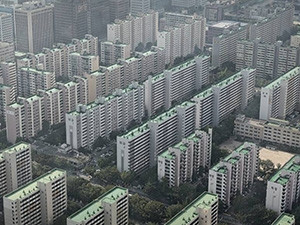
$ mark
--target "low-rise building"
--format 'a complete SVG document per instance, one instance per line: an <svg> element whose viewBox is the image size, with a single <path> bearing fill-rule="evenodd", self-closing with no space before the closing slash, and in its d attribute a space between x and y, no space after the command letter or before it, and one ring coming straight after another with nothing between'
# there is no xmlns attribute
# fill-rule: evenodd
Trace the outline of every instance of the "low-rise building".
<svg viewBox="0 0 300 225"><path fill-rule="evenodd" d="M272 224L273 225L295 225L295 216L290 214L285 213L281 213L283 214L280 214L277 218Z"/></svg>

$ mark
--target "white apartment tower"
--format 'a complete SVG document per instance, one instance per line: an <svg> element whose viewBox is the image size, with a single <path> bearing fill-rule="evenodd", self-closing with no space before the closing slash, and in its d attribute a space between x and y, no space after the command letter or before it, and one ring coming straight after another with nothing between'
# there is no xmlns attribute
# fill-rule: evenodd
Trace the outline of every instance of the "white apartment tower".
<svg viewBox="0 0 300 225"><path fill-rule="evenodd" d="M103 42L101 42L101 52L100 59L101 63L107 66L113 65L113 64L117 63L119 59L124 60L130 58L131 54L131 52L130 45L128 45L120 43L115 43L107 41Z"/></svg>
<svg viewBox="0 0 300 225"><path fill-rule="evenodd" d="M32 180L31 153L31 145L25 142L21 142L1 151L0 156L1 179L0 180L0 195L2 196L13 191L19 187L20 187Z"/></svg>
<svg viewBox="0 0 300 225"><path fill-rule="evenodd" d="M195 133L185 138L179 143L173 146L168 148L169 149L158 156L158 179L160 180L163 178L167 179L169 186L178 186L181 184L192 180L193 174L199 172L200 167L205 168L210 168L211 155L212 141L212 129L210 129L206 132L200 130L196 130Z"/></svg>
<svg viewBox="0 0 300 225"><path fill-rule="evenodd" d="M0 116L4 118L6 117L6 106L7 106L15 102L15 95L14 95L11 87L6 85L0 84Z"/></svg>
<svg viewBox="0 0 300 225"><path fill-rule="evenodd" d="M189 204L182 210L164 225L179 225L177 224L186 225L198 224L209 225L217 225L218 223L218 196L214 194L208 192L204 192Z"/></svg>
<svg viewBox="0 0 300 225"><path fill-rule="evenodd" d="M14 22L13 15L8 13L1 12L0 15L0 41L3 42L13 43L14 41Z"/></svg>
<svg viewBox="0 0 300 225"><path fill-rule="evenodd" d="M296 155L289 160L275 175L271 177L267 184L266 204L266 208L274 211L278 213L278 214L283 212L292 210L293 204L299 202L300 192L299 193L300 187L300 156Z"/></svg>
<svg viewBox="0 0 300 225"><path fill-rule="evenodd" d="M261 89L260 115L260 120L269 120L270 118L274 118L285 119L285 117L293 112L297 108L299 101L299 95L300 75L300 67L296 67L280 77L276 80Z"/></svg>
<svg viewBox="0 0 300 225"><path fill-rule="evenodd" d="M228 156L223 160L209 170L209 174L208 191L212 193L217 194L222 202L227 205L230 205L231 198L236 196L238 193L242 193L252 184L258 168L259 150L257 146L253 143L246 142L235 150Z"/></svg>
<svg viewBox="0 0 300 225"><path fill-rule="evenodd" d="M57 169L53 169L42 176L30 182L16 190L8 194L3 197L4 213L5 224L9 225L36 224L34 225L42 224L49 225L51 224L64 213L67 208L67 196L66 175L66 171Z"/></svg>
<svg viewBox="0 0 300 225"><path fill-rule="evenodd" d="M14 62L15 58L15 56L14 49L15 51L14 43L2 42L0 42L0 62Z"/></svg>
<svg viewBox="0 0 300 225"><path fill-rule="evenodd" d="M25 52L37 53L41 51L45 47L51 48L54 42L54 36L53 13L53 5L46 5L40 1L36 1L34 2L29 2L23 3L22 7L15 9L16 33L16 48L18 51Z"/></svg>
<svg viewBox="0 0 300 225"><path fill-rule="evenodd" d="M67 219L67 225L86 225L90 224L97 225L115 225L128 224L129 220L128 216L129 214L128 190L124 188L119 187L115 187L90 203L69 217Z"/></svg>

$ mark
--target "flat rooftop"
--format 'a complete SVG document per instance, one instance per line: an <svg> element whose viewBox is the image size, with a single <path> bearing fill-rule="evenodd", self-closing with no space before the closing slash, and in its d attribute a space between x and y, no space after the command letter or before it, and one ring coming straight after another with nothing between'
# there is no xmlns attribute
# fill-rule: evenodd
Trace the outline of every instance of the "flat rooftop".
<svg viewBox="0 0 300 225"><path fill-rule="evenodd" d="M264 87L266 88L270 88L270 89L272 88L273 89L280 86L282 81L284 80L288 80L295 76L298 76L300 73L300 67L296 67L293 69L281 76L277 79L271 83Z"/></svg>
<svg viewBox="0 0 300 225"><path fill-rule="evenodd" d="M195 209L199 208L204 209L208 209L212 207L212 205L218 201L218 196L207 192L203 192L200 196L193 201L181 211L170 220L164 225L182 225L189 224L189 222L193 221L197 216L198 218L197 210Z"/></svg>
<svg viewBox="0 0 300 225"><path fill-rule="evenodd" d="M50 182L55 179L61 177L65 176L66 172L66 171L58 169L54 169L50 171L32 181L25 185L6 195L4 197L13 201L20 199L22 199L29 196L33 193L39 190L38 187L38 182L46 183Z"/></svg>
<svg viewBox="0 0 300 225"><path fill-rule="evenodd" d="M142 125L137 128L134 129L125 134L126 135L121 136L122 138L131 139L132 139L144 133L145 132L150 132L150 130L148 124L149 123L146 123Z"/></svg>
<svg viewBox="0 0 300 225"><path fill-rule="evenodd" d="M119 187L115 187L90 203L78 211L76 212L67 219L69 219L75 222L80 223L86 221L87 221L92 217L100 213L103 209L102 202L104 201L110 203L112 203L116 201L121 197L122 197L127 194L127 189Z"/></svg>
<svg viewBox="0 0 300 225"><path fill-rule="evenodd" d="M10 154L12 153L21 151L25 149L29 149L30 148L30 144L25 142L21 142L17 143L15 145L11 146L10 147L5 149L0 152L0 156L5 152L9 153Z"/></svg>
<svg viewBox="0 0 300 225"><path fill-rule="evenodd" d="M290 214L284 213L283 213L271 224L274 225L293 225L295 222L295 216Z"/></svg>

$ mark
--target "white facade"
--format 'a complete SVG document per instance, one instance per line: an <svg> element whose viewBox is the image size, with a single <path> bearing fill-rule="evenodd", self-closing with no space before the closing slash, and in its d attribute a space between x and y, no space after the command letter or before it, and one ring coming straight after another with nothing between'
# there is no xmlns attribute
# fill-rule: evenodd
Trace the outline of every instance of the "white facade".
<svg viewBox="0 0 300 225"><path fill-rule="evenodd" d="M280 213L288 210L288 211L292 210L293 203L297 203L299 201L300 193L300 170L299 166L300 160L300 156L298 154L292 158L269 180L267 184L266 199L266 208L274 211Z"/></svg>
<svg viewBox="0 0 300 225"><path fill-rule="evenodd" d="M115 43L107 41L103 42L101 42L101 54L100 59L101 63L108 66L113 64L117 63L119 59L124 60L125 60L131 57L130 45L123 44L119 43Z"/></svg>
<svg viewBox="0 0 300 225"><path fill-rule="evenodd" d="M8 148L3 150L0 155L0 192L1 196L11 192L32 180L32 176L31 145L24 142L21 142Z"/></svg>
<svg viewBox="0 0 300 225"><path fill-rule="evenodd" d="M14 62L15 58L15 54L14 52L15 48L13 43L4 42L0 42L0 62Z"/></svg>
<svg viewBox="0 0 300 225"><path fill-rule="evenodd" d="M66 175L66 171L56 169L49 171L49 172L16 190L8 194L3 197L4 213L5 224L10 225L16 224L19 225L30 223L31 224L41 224L50 225L59 217L64 214L64 213L67 208L67 196Z"/></svg>
<svg viewBox="0 0 300 225"><path fill-rule="evenodd" d="M231 198L236 196L237 194L242 193L252 184L258 168L259 150L257 146L253 143L246 142L235 150L228 156L223 160L209 170L209 174L208 191L212 193L217 194L222 202L227 205L230 205Z"/></svg>
<svg viewBox="0 0 300 225"><path fill-rule="evenodd" d="M0 41L3 42L13 43L14 41L14 22L13 15L8 13L5 13L1 12L0 15Z"/></svg>

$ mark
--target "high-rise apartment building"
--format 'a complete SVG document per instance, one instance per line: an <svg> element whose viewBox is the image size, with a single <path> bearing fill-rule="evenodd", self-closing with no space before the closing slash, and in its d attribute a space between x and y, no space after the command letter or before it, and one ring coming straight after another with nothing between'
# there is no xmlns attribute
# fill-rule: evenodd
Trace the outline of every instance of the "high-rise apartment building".
<svg viewBox="0 0 300 225"><path fill-rule="evenodd" d="M218 196L214 194L207 192L203 192L199 197L194 200L164 225L175 225L179 224L184 225L198 224L213 225L217 225L218 223Z"/></svg>
<svg viewBox="0 0 300 225"><path fill-rule="evenodd" d="M6 63L8 62L1 62L0 65L0 73L3 80L3 84L10 87L11 89L11 98L15 98L17 91L17 76L16 63L12 62Z"/></svg>
<svg viewBox="0 0 300 225"><path fill-rule="evenodd" d="M209 170L208 191L212 193L217 194L222 202L227 205L230 205L231 199L235 197L237 194L242 193L252 184L258 168L259 150L257 146L253 143L245 142L245 143L233 151L232 153Z"/></svg>
<svg viewBox="0 0 300 225"><path fill-rule="evenodd" d="M298 107L299 99L300 71L300 67L296 67L280 77L276 80L261 89L260 113L259 118L262 120L269 120L270 118L274 118L285 119L286 116L290 114Z"/></svg>
<svg viewBox="0 0 300 225"><path fill-rule="evenodd" d="M79 76L83 76L86 73L90 74L99 70L99 56L87 55L81 55L78 53L71 53L69 56L69 77Z"/></svg>
<svg viewBox="0 0 300 225"><path fill-rule="evenodd" d="M180 142L172 147L169 147L167 151L164 152L158 156L157 171L159 181L163 178L167 180L169 186L178 186L181 184L192 180L193 174L198 174L200 167L209 169L210 167L211 156L212 140L212 129L209 129L208 132L197 130L191 135L185 138Z"/></svg>
<svg viewBox="0 0 300 225"><path fill-rule="evenodd" d="M88 30L88 19L89 9L88 0L73 0L67 1L63 0L59 0L54 2L54 25L55 43L67 43L71 42L73 38L82 39L85 35L89 33Z"/></svg>
<svg viewBox="0 0 300 225"><path fill-rule="evenodd" d="M18 51L25 52L37 53L41 51L45 47L51 48L54 42L54 35L53 12L53 5L46 5L40 1L35 1L33 2L27 2L23 3L22 7L15 10L16 32L16 48Z"/></svg>
<svg viewBox="0 0 300 225"><path fill-rule="evenodd" d="M150 10L150 0L130 0L130 11L131 15L136 15L148 13Z"/></svg>
<svg viewBox="0 0 300 225"><path fill-rule="evenodd" d="M237 48L236 62L236 66L237 70L239 70L248 67L256 68L257 76L265 78L272 78L279 77L300 64L300 53L298 48L292 47L286 47L282 46L281 40L273 44L263 43L258 39L252 41L238 41Z"/></svg>
<svg viewBox="0 0 300 225"><path fill-rule="evenodd" d="M37 94L39 89L43 90L47 90L55 86L55 76L54 72L49 72L38 70L32 68L26 67L28 68L20 68L18 71L17 79L18 85L18 96L25 97L29 97Z"/></svg>
<svg viewBox="0 0 300 225"><path fill-rule="evenodd" d="M6 106L10 105L10 104L14 103L15 99L15 97L14 93L12 89L12 87L1 84L0 85L0 116L3 118L7 117L6 116Z"/></svg>
<svg viewBox="0 0 300 225"><path fill-rule="evenodd" d="M17 137L21 137L28 138L35 136L42 128L42 119L43 115L42 104L42 98L36 95L29 98L23 98L19 97L17 103L7 106L6 111L6 122L7 140L12 143L16 142Z"/></svg>
<svg viewBox="0 0 300 225"><path fill-rule="evenodd" d="M266 208L274 211L280 213L286 211L291 211L293 204L299 202L300 192L299 193L300 185L300 156L296 155L289 160L276 174L269 179L267 184L266 199Z"/></svg>
<svg viewBox="0 0 300 225"><path fill-rule="evenodd" d="M210 57L206 56L198 56L193 59L186 62L169 70L165 70L163 74L160 74L154 77L150 76L146 82L144 82L145 90L145 106L149 117L150 116L155 114L157 110L163 109L170 109L173 104L177 101L179 101L192 95L195 91L200 90L203 86L208 84L209 64Z"/></svg>
<svg viewBox="0 0 300 225"><path fill-rule="evenodd" d="M14 44L12 43L4 42L0 42L0 62L14 62L15 60L14 49L15 51L14 47Z"/></svg>
<svg viewBox="0 0 300 225"><path fill-rule="evenodd" d="M194 53L196 47L203 49L205 42L205 36L206 22L205 18L199 17L195 17L192 19L186 19L185 22L178 24L172 27L167 27L164 31L158 32L157 39L157 46L165 49L166 53L166 64L173 63L177 57L184 57ZM171 20L176 18L170 18Z"/></svg>
<svg viewBox="0 0 300 225"><path fill-rule="evenodd" d="M117 20L115 19L121 20L125 19L128 15L130 11L130 0L111 0L109 1L110 11L110 21L112 21Z"/></svg>
<svg viewBox="0 0 300 225"><path fill-rule="evenodd" d="M209 21L219 21L223 20L224 14L224 6L222 5L217 4L215 5L205 5L204 14L205 14L205 18Z"/></svg>
<svg viewBox="0 0 300 225"><path fill-rule="evenodd" d="M129 206L128 197L128 190L124 188L119 187L115 187L90 203L83 208L76 212L67 219L67 225L86 225L91 224L98 225L115 225L128 224L128 219L129 211L128 204Z"/></svg>
<svg viewBox="0 0 300 225"><path fill-rule="evenodd" d="M130 45L133 52L135 49L141 42L145 47L148 42L155 43L157 39L158 25L158 12L151 11L146 14L135 16L129 16L124 20L117 20L113 23L107 25L107 40L115 43L118 41L124 44Z"/></svg>
<svg viewBox="0 0 300 225"><path fill-rule="evenodd" d="M130 45L128 45L120 43L115 43L107 41L103 42L101 42L101 45L100 50L101 48L100 56L100 60L103 65L109 66L117 63L119 59L124 60L125 60L131 57L131 50Z"/></svg>
<svg viewBox="0 0 300 225"><path fill-rule="evenodd" d="M197 3L196 5L197 1L195 0L186 0L188 1L182 0L171 0L171 5L174 7L185 8L189 8L196 7Z"/></svg>
<svg viewBox="0 0 300 225"><path fill-rule="evenodd" d="M297 35L291 35L290 44L291 47L296 47L296 48L300 47L300 33L295 34Z"/></svg>
<svg viewBox="0 0 300 225"><path fill-rule="evenodd" d="M32 180L31 145L25 142L21 142L1 151L0 156L0 172L1 176L0 183L0 195L2 196L13 191L18 188L24 185Z"/></svg>
<svg viewBox="0 0 300 225"><path fill-rule="evenodd" d="M58 218L63 215L67 207L67 196L66 175L66 171L54 169L12 192L3 197L4 213L5 224L9 225L36 224L36 225L40 224L51 225Z"/></svg>
<svg viewBox="0 0 300 225"><path fill-rule="evenodd" d="M283 213L281 214L277 217L277 219L270 225L295 225L295 216L291 214Z"/></svg>
<svg viewBox="0 0 300 225"><path fill-rule="evenodd" d="M300 132L299 127L291 124L287 121L276 119L270 118L268 121L264 120L259 120L248 118L243 115L239 115L234 122L235 124L234 132L237 136L249 139L270 142L289 146L296 147L300 147Z"/></svg>
<svg viewBox="0 0 300 225"><path fill-rule="evenodd" d="M118 89L111 95L105 98L101 97L97 98L96 101L87 105L78 105L75 111L66 114L66 131L67 143L76 149L83 147L91 146L98 137L104 137L109 135L113 131L123 130L127 128L132 121L140 122L144 116L144 87L135 83L134 83L126 89Z"/></svg>
<svg viewBox="0 0 300 225"><path fill-rule="evenodd" d="M8 13L1 12L0 15L0 41L3 42L13 43L14 41L14 19L12 14Z"/></svg>

